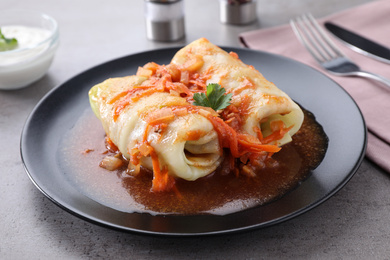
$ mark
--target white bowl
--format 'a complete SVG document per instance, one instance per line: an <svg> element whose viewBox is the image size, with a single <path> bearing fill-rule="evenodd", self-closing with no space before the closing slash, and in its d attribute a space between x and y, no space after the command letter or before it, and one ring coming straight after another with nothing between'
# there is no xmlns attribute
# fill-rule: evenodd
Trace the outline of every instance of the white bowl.
<svg viewBox="0 0 390 260"><path fill-rule="evenodd" d="M36 81L45 75L52 62L56 50L58 46L59 39L59 35L57 23L52 17L42 13L26 10L9 10L7 11L0 11L0 27L3 33L7 38L6 31L10 36L10 32L17 34L16 38L20 43L17 49L0 52L0 89L18 89L27 86ZM27 42L21 40L27 36ZM42 35L32 40L36 35ZM31 30L35 33L30 35Z"/></svg>

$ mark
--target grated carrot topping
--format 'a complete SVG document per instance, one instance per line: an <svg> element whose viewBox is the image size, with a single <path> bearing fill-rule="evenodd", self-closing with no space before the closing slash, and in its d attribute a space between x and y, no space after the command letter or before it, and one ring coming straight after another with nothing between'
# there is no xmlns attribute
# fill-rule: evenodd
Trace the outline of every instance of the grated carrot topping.
<svg viewBox="0 0 390 260"><path fill-rule="evenodd" d="M289 132L293 127L293 125L289 127L286 127L282 120L276 120L271 122L271 127L272 133L264 138L262 140L263 143L269 143L277 141L283 138L285 134Z"/></svg>
<svg viewBox="0 0 390 260"><path fill-rule="evenodd" d="M153 126L165 123L165 124L169 124L171 122L175 119L175 115L173 114L169 115L168 115L154 119L153 120L148 122L149 125L152 126Z"/></svg>
<svg viewBox="0 0 390 260"><path fill-rule="evenodd" d="M168 168L165 166L161 171L160 169L160 165L159 161L158 156L154 150L153 150L150 155L151 155L153 167L153 175L152 186L151 190L154 192L158 192L167 191L171 190L175 185L175 181L174 177L168 174Z"/></svg>
<svg viewBox="0 0 390 260"><path fill-rule="evenodd" d="M240 94L243 90L248 89L254 89L255 87L255 86L250 80L245 77L243 81L241 82L239 86L232 91L233 94L236 95Z"/></svg>
<svg viewBox="0 0 390 260"><path fill-rule="evenodd" d="M229 55L236 59L240 59L239 58L238 54L232 51L228 53L230 54Z"/></svg>
<svg viewBox="0 0 390 260"><path fill-rule="evenodd" d="M197 140L202 137L207 133L201 130L193 130L191 131L187 131L186 134L186 140L189 141Z"/></svg>
<svg viewBox="0 0 390 260"><path fill-rule="evenodd" d="M118 152L119 150L118 148L107 135L105 138L105 141L106 147L109 151L114 152Z"/></svg>

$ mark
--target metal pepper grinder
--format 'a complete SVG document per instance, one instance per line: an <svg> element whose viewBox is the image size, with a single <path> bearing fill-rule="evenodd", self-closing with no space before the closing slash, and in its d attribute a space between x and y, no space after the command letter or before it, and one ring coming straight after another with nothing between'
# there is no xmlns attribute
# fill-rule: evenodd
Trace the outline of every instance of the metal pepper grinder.
<svg viewBox="0 0 390 260"><path fill-rule="evenodd" d="M185 33L184 16L184 0L144 0L145 6L145 12L146 28L147 38L151 40L160 41L174 41L179 40L184 37Z"/></svg>
<svg viewBox="0 0 390 260"><path fill-rule="evenodd" d="M256 0L220 0L220 19L222 23L238 25L243 25L251 23L255 21L257 16L256 15Z"/></svg>

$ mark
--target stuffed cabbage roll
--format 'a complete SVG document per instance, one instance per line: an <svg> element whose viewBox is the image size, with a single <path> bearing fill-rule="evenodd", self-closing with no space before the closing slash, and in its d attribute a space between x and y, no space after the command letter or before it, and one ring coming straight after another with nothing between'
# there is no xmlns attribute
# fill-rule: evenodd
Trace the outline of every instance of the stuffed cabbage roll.
<svg viewBox="0 0 390 260"><path fill-rule="evenodd" d="M271 82L264 78L262 74L252 66L244 64L235 53L228 53L211 43L205 37L195 41L178 51L170 62L182 70L188 70L193 74L198 74L207 79L205 84L212 83L217 83L224 87L228 93L233 93L230 110L225 111L226 116L235 116L234 124L238 125L236 128L244 131L254 136L258 136L262 139L263 143L269 143L281 146L291 141L291 137L300 129L304 117L301 109L289 96L279 89Z"/></svg>
<svg viewBox="0 0 390 260"><path fill-rule="evenodd" d="M157 91L150 86L151 82L145 77L130 76L126 77L109 79L93 87L89 93L90 103L95 115L99 118L108 137L117 147L122 154L135 166L143 166L154 171L154 174L168 172L170 176L177 177L187 180L195 180L212 172L220 165L222 158L222 153L217 134L212 124L204 115L215 113L206 109L199 109L195 112L191 110L190 104L184 99L168 92ZM145 94L145 89L155 90Z"/></svg>

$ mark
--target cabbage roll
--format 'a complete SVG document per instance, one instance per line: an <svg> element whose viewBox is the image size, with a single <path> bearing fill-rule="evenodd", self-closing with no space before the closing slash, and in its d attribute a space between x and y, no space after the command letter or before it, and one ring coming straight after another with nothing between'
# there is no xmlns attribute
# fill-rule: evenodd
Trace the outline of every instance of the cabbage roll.
<svg viewBox="0 0 390 260"><path fill-rule="evenodd" d="M191 43L180 50L176 53L171 62L181 69L190 71L197 74L207 76L206 84L211 83L217 83L224 87L228 93L233 93L233 97L231 102L233 106L240 110L240 129L254 136L260 136L264 143L269 143L281 146L291 141L291 137L300 129L304 117L301 109L288 95L276 87L273 83L269 81L257 70L252 66L244 64L235 53L228 53L211 43L206 38L202 38ZM278 133L274 131L280 128L284 129Z"/></svg>
<svg viewBox="0 0 390 260"><path fill-rule="evenodd" d="M211 173L218 167L222 160L222 153L217 134L211 123L204 115L215 113L206 109L198 110L196 114L188 108L189 104L185 99L167 92L156 91L147 95L142 94L143 87L148 88L150 83L147 77L133 76L108 79L92 88L89 93L90 102L92 109L101 122L108 137L117 147L124 157L132 159L131 164L138 160L139 164L155 172L166 170L171 176L189 180L194 180ZM153 159L158 159L159 165L154 165Z"/></svg>

